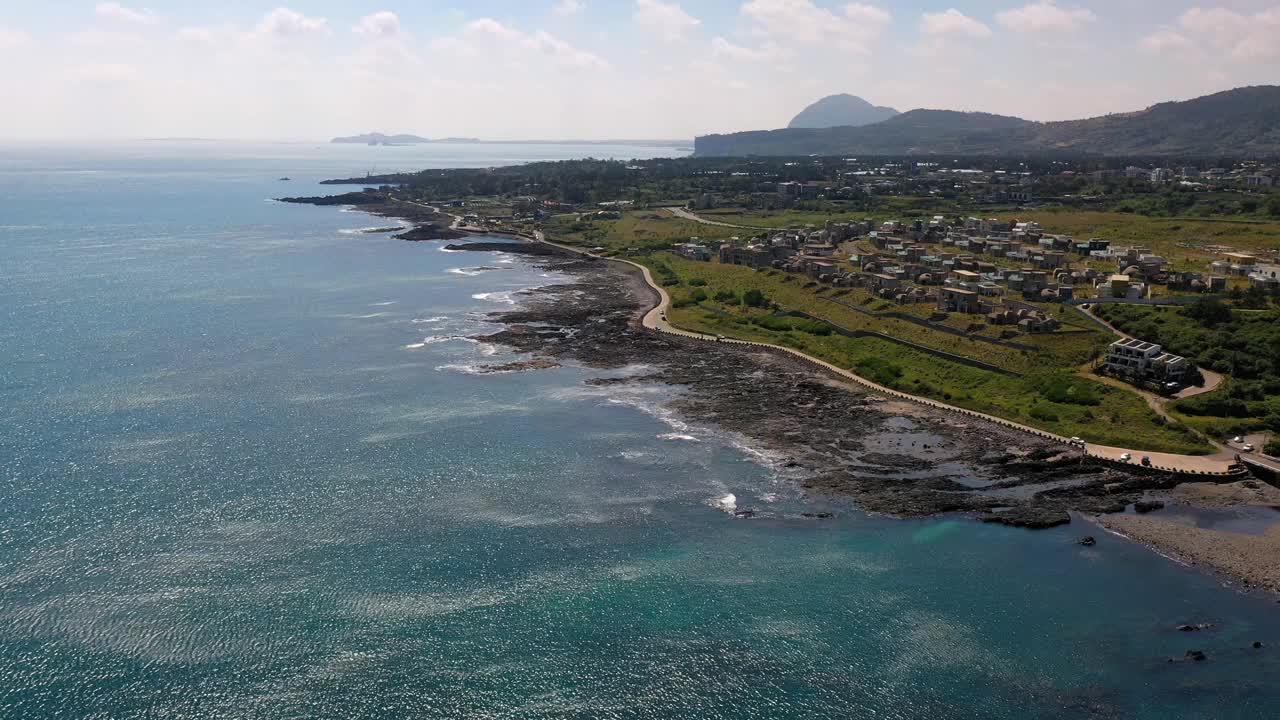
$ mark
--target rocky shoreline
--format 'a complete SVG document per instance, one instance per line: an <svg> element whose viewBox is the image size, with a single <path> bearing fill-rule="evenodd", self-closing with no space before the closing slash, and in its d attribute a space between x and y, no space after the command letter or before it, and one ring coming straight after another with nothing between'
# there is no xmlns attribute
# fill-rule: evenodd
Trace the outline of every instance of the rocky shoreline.
<svg viewBox="0 0 1280 720"><path fill-rule="evenodd" d="M481 241L446 246L451 250L518 253L543 268L574 277L574 282L531 290L524 308L490 315L506 329L481 338L529 354L531 359L481 368L481 372L518 372L552 368L566 360L605 370L643 364L649 372L617 379L597 380L596 384L663 383L687 389L673 408L690 419L740 434L782 460L783 470L809 493L852 502L864 511L905 518L964 512L984 522L1036 529L1070 524L1077 513L1106 529L1192 565L1224 575L1248 589L1280 590L1280 526L1252 535L1189 527L1164 508L1166 501L1192 507L1280 507L1280 489L1252 479L1227 484L1189 483L1173 475L1137 470L1129 472L1092 460L1075 450L986 421L958 417L914 403L877 396L784 353L719 345L648 331L639 322L658 297L635 267L575 253L546 243ZM353 205L370 214L412 222L414 229L394 236L408 241L451 240L472 235L450 228L450 217L422 206L386 202L384 197L350 193L329 198L288 198L281 201L326 205ZM1086 535L1081 544L1095 545L1095 539Z"/></svg>
<svg viewBox="0 0 1280 720"><path fill-rule="evenodd" d="M305 204L325 207L349 206L374 216L404 220L412 225L411 229L393 236L398 239L415 242L420 241L450 240L468 237L469 233L452 229L452 217L438 212L428 207L411 203L389 201L386 195L380 192L359 191L330 196L294 197L277 198L278 203Z"/></svg>
<svg viewBox="0 0 1280 720"><path fill-rule="evenodd" d="M672 408L688 418L739 434L774 455L809 493L850 500L866 511L901 517L919 517L948 513L970 513L982 521L1042 529L1072 522L1072 514L1121 513L1150 494L1176 486L1178 479L1162 474L1128 473L1086 458L1078 451L985 421L959 417L909 402L883 398L847 384L787 354L706 343L645 330L638 321L656 298L638 271L624 264L578 255L545 243L475 243L448 246L454 250L503 251L523 254L542 267L573 276L573 282L531 290L522 308L490 316L506 328L484 338L550 362L570 361L605 370L643 364L648 372L619 379L598 380L597 384L662 383L686 389Z"/></svg>

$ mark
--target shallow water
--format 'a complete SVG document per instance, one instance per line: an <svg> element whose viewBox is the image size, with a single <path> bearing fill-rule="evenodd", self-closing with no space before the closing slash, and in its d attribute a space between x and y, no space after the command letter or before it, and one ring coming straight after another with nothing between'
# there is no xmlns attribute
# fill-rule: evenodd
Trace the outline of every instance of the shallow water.
<svg viewBox="0 0 1280 720"><path fill-rule="evenodd" d="M348 157L262 160L201 150L82 157L25 151L0 158L0 479L0 717L256 717L781 718L1269 717L1280 711L1277 606L1082 524L1041 533L982 525L965 518L899 522L804 499L742 440L675 416L665 407L678 388L585 386L583 380L641 369L476 375L467 370L513 359L505 350L457 339L490 330L484 315L519 301L518 291L556 279L500 253L462 255L375 235L342 234L382 222L359 214L265 202L290 174L289 194L319 192L315 179L360 171ZM1192 647L1209 653L1207 663L1167 663ZM1203 621L1215 627L1190 638L1175 626ZM807 520L799 512L835 510L834 521ZM757 519L735 519L731 508L755 508ZM1096 548L1074 543L1083 533L1100 536Z"/></svg>

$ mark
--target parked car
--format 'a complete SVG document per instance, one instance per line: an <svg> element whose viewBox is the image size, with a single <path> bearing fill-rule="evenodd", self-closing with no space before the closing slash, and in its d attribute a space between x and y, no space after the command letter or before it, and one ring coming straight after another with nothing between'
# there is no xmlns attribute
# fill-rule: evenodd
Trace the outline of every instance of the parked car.
<svg viewBox="0 0 1280 720"><path fill-rule="evenodd" d="M1247 444L1242 445L1241 449L1245 452L1250 453L1255 451L1254 445L1245 443Z"/></svg>
<svg viewBox="0 0 1280 720"><path fill-rule="evenodd" d="M1129 453L1125 453L1120 456L1120 460L1123 462L1130 462L1132 459L1132 455Z"/></svg>

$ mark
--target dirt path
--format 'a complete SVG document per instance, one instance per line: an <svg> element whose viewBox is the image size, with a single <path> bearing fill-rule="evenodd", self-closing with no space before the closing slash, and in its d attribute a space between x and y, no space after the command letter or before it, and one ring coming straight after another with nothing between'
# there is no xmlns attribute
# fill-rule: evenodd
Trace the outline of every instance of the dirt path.
<svg viewBox="0 0 1280 720"><path fill-rule="evenodd" d="M775 231L780 228L774 228L744 225L712 220L703 217L680 207L667 207L663 209L679 218L707 225L731 228L738 228L750 230L769 231Z"/></svg>

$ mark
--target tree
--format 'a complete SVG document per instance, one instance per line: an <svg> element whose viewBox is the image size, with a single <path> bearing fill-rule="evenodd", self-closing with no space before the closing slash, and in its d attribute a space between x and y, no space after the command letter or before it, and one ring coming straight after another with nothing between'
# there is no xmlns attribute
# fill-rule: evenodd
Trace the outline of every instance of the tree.
<svg viewBox="0 0 1280 720"><path fill-rule="evenodd" d="M765 306L767 301L763 293L758 289L750 289L743 293L743 303L750 307L757 308Z"/></svg>
<svg viewBox="0 0 1280 720"><path fill-rule="evenodd" d="M1187 316L1195 320L1206 327L1212 328L1232 321L1232 312L1229 307L1216 298L1200 298L1197 302L1190 306L1184 311Z"/></svg>

